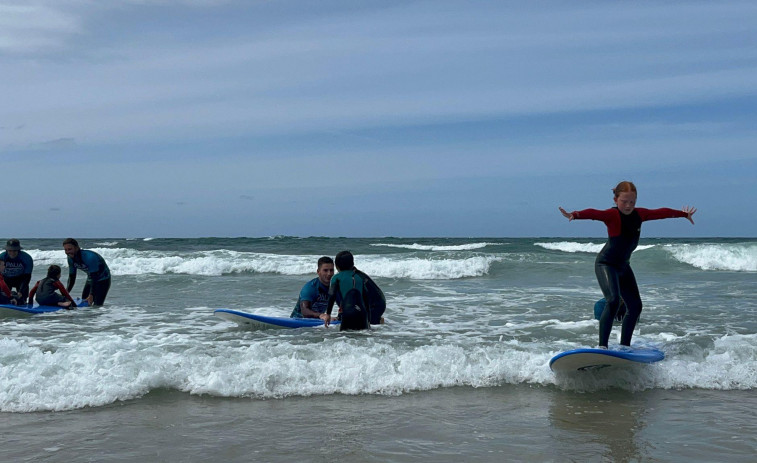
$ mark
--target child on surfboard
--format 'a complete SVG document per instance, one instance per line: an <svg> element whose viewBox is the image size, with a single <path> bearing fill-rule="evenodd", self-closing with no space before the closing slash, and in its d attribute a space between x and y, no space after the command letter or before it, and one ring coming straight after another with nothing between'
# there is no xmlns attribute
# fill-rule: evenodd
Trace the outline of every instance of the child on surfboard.
<svg viewBox="0 0 757 463"><path fill-rule="evenodd" d="M53 264L49 266L47 273L47 277L41 280L37 281L36 285L30 290L29 297L30 304L36 295L36 300L39 305L52 306L58 306L70 309L77 306L74 300L60 281L61 271L61 267Z"/></svg>
<svg viewBox="0 0 757 463"><path fill-rule="evenodd" d="M604 222L608 230L608 241L599 253L595 262L595 271L598 282L606 301L605 306L599 321L599 348L607 348L612 325L621 304L625 303L626 313L622 323L620 345L630 346L631 339L642 308L642 303L634 274L630 266L630 258L639 241L642 222L670 218L685 218L694 224L692 217L697 208L687 206L680 210L667 208L653 209L636 208L637 192L635 185L628 181L622 181L613 190L616 207L604 210L590 209L568 212L559 206L560 213L570 220L596 220Z"/></svg>

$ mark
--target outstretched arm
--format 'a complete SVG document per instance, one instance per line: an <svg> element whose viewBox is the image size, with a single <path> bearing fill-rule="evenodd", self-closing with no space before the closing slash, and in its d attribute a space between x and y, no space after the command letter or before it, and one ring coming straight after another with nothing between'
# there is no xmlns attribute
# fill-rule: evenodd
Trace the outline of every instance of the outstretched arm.
<svg viewBox="0 0 757 463"><path fill-rule="evenodd" d="M569 221L571 221L575 219L573 213L569 213L564 209L561 207L559 207L559 209L561 213L564 217L568 218Z"/></svg>

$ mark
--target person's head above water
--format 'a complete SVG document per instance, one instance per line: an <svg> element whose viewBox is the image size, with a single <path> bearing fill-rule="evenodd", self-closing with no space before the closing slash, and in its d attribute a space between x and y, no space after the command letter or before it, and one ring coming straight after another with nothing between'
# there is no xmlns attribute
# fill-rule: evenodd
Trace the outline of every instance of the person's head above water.
<svg viewBox="0 0 757 463"><path fill-rule="evenodd" d="M331 258L327 256L322 256L318 261L317 274L320 281L323 285L328 286L330 285L330 281L333 276L334 272L334 262Z"/></svg>
<svg viewBox="0 0 757 463"><path fill-rule="evenodd" d="M47 277L50 278L59 278L61 274L61 267L57 265L53 264L48 267L47 273Z"/></svg>
<svg viewBox="0 0 757 463"><path fill-rule="evenodd" d="M634 184L629 181L622 181L613 189L614 197L614 201L620 212L627 215L634 211L637 197L637 190Z"/></svg>
<svg viewBox="0 0 757 463"><path fill-rule="evenodd" d="M350 270L354 268L354 260L353 256L351 252L346 250L338 253L335 258L335 263L338 271Z"/></svg>

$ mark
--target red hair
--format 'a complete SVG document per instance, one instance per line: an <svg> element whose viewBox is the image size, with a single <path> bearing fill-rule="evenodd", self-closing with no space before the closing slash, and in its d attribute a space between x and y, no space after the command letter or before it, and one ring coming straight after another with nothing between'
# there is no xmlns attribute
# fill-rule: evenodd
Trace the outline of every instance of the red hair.
<svg viewBox="0 0 757 463"><path fill-rule="evenodd" d="M615 200L619 197L620 193L626 192L630 192L637 193L637 189L633 183L629 181L621 181L613 190Z"/></svg>

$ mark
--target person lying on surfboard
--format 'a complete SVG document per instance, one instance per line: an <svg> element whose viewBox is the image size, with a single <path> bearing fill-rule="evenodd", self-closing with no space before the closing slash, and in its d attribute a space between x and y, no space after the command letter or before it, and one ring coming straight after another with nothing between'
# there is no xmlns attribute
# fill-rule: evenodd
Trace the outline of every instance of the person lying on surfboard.
<svg viewBox="0 0 757 463"><path fill-rule="evenodd" d="M570 212L559 207L560 213L570 220L596 220L604 222L608 230L608 241L599 253L595 262L595 272L600 287L606 300L606 304L599 321L599 348L607 348L612 325L622 301L626 307L626 315L623 319L620 345L630 346L631 339L642 308L642 303L634 274L630 266L630 258L639 241L642 222L670 218L685 218L694 224L692 217L697 208L685 206L681 211L668 208L652 209L636 208L637 192L635 185L628 181L622 181L613 190L616 207L604 210L588 209Z"/></svg>

